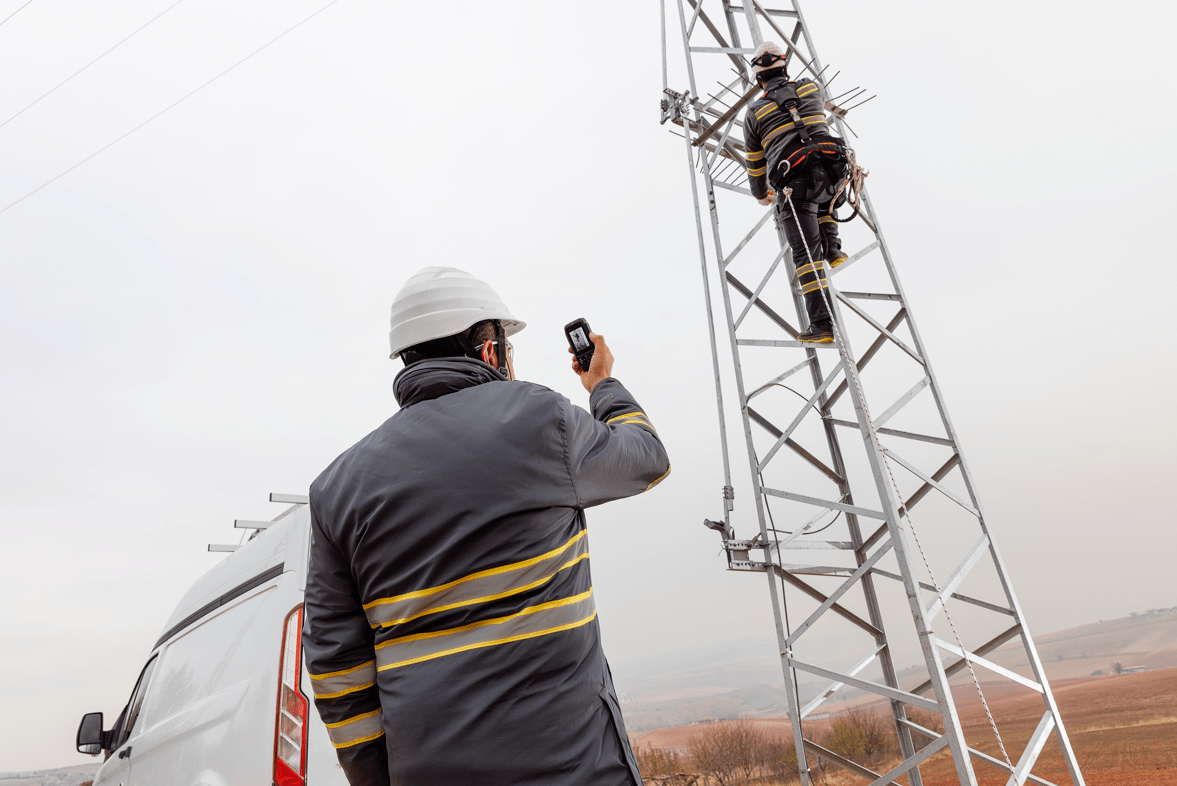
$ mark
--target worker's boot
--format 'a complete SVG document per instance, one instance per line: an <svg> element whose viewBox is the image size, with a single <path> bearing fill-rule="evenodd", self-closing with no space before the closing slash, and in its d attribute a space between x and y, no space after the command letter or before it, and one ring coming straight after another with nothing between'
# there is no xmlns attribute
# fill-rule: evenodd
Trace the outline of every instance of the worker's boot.
<svg viewBox="0 0 1177 786"><path fill-rule="evenodd" d="M834 340L831 314L826 301L829 290L810 284L811 290L804 295L809 327L798 335L798 340L805 343L829 343ZM820 283L824 283L824 273L820 279Z"/></svg>
<svg viewBox="0 0 1177 786"><path fill-rule="evenodd" d="M847 260L849 255L842 251L837 222L832 215L827 214L819 217L819 225L823 246L825 259L831 269L835 268Z"/></svg>
<svg viewBox="0 0 1177 786"><path fill-rule="evenodd" d="M834 336L831 321L827 320L828 321L811 323L809 327L798 335L798 341L805 343L830 343L834 341Z"/></svg>

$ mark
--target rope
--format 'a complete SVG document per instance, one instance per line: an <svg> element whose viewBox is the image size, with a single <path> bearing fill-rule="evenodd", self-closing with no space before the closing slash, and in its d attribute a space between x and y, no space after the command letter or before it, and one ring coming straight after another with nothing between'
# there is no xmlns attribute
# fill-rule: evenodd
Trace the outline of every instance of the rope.
<svg viewBox="0 0 1177 786"><path fill-rule="evenodd" d="M839 198L845 193L847 203L853 207L854 213L847 219L838 219L834 216L835 220L841 223L849 222L856 216L860 216L865 224L877 235L877 231L871 222L867 220L861 209L861 200L864 189L864 182L869 173L858 164L853 149L846 147L845 151L848 162L849 176L842 180L831 202L831 216L833 212L833 206L837 205Z"/></svg>
<svg viewBox="0 0 1177 786"><path fill-rule="evenodd" d="M967 651L948 610L943 591L935 577L919 540L909 511L902 504L899 509L900 516L906 522L919 551L925 567L957 644L963 654ZM855 375L848 372L851 362L826 287L818 287L830 315L835 339L850 381L854 384L864 415L870 417L865 397ZM1010 770L1014 768L971 662L966 654L964 660L985 711L1003 757ZM901 497L887 455L878 439L877 433L872 429L868 432L873 446L881 457L888 474L897 502ZM810 264L814 265L815 261L803 231L792 198L792 188L784 188L785 201L790 208ZM822 264L825 268L824 258Z"/></svg>

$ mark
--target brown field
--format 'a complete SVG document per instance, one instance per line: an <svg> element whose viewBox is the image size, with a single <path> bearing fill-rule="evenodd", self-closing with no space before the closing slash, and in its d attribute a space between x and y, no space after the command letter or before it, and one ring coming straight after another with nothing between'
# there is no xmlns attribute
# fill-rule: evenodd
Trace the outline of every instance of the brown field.
<svg viewBox="0 0 1177 786"><path fill-rule="evenodd" d="M1087 784L1091 786L1177 786L1177 667L1132 674L1055 680L1052 687ZM1008 748L1022 750L1044 713L1041 696L1024 689L993 685L985 686L985 694ZM970 685L955 688L961 718L969 744L1000 759L1001 755L982 707ZM633 735L636 745L685 750L705 728L702 724L649 731ZM1034 774L1058 784L1070 784L1059 746L1051 739L1034 768ZM957 783L950 757L942 752L921 767L925 786L952 786ZM789 737L792 729L786 719L756 719L757 728L774 737ZM982 786L1004 786L1008 777L984 763L974 764Z"/></svg>

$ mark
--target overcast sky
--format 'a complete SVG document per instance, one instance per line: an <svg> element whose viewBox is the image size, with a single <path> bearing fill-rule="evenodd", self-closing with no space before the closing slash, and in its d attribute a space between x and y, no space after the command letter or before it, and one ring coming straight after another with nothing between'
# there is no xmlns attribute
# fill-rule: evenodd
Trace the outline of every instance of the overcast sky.
<svg viewBox="0 0 1177 786"><path fill-rule="evenodd" d="M394 411L390 385L401 364L387 360L387 307L405 279L425 264L456 265L488 280L528 327L516 341L519 374L587 402L567 363L561 325L581 315L611 341L616 371L660 428L675 472L653 493L591 511L594 574L607 653L615 660L753 636L773 637L762 580L723 572L717 537L699 524L721 514L718 440L690 196L681 143L656 122L661 79L657 4L650 0L587 4L453 2L449 5L341 0L220 80L19 204L5 208L165 108L323 6L327 0L187 0L75 79L0 129L0 522L0 772L89 762L74 751L74 732L84 711L118 712L165 621L187 586L224 556L205 552L209 542L236 542L233 518L273 518L269 492L303 493L322 467ZM1042 633L1177 602L1172 566L1177 528L1166 502L1174 468L1173 337L1175 165L1166 148L1176 113L1168 51L1177 11L1165 4L810 1L805 8L822 59L880 96L851 116L872 195L1032 630ZM0 0L0 29L0 124L170 5L173 1ZM741 531L754 527L747 498L736 500Z"/></svg>

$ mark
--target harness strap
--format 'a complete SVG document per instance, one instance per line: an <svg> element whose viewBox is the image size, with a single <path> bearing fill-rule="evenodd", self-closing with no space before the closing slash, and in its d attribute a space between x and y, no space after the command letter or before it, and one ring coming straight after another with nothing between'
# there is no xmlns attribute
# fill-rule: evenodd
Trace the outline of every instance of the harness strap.
<svg viewBox="0 0 1177 786"><path fill-rule="evenodd" d="M798 131L803 142L807 146L812 144L812 139L804 125L797 108L800 102L795 83L789 82L765 94L767 98L777 104L779 110L789 113L795 127Z"/></svg>

